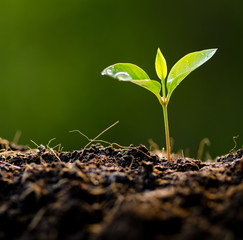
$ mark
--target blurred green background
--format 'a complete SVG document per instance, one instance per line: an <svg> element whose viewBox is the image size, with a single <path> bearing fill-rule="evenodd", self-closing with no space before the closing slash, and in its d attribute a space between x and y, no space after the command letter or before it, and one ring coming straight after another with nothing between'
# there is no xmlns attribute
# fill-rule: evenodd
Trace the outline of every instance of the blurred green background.
<svg viewBox="0 0 243 240"><path fill-rule="evenodd" d="M160 147L165 146L165 141L162 111L158 101L150 92L132 84L119 82L99 74L106 67L117 62L128 62L136 64L143 68L151 78L157 79L154 67L155 55L159 46L167 61L169 70L181 57L190 52L216 47L220 49L211 60L187 77L175 91L169 105L170 134L175 140L173 151L190 149L190 156L195 157L200 141L207 136L212 144L207 149L213 157L227 153L234 145L233 136L240 135L237 140L238 148L242 146L243 131L242 126L242 89L243 85L242 76L242 1L230 0L201 1L189 0L185 1L133 0L114 1L108 0L68 0L43 0L39 1L27 0L0 0L0 76L1 88L0 95L1 101L0 136L12 140L19 129L22 133L19 143L33 146L30 139L39 144L47 144L50 139L57 138L50 146L61 143L65 150L81 149L88 141L76 133L69 133L69 130L78 129L92 138L119 119L120 123L100 137L105 140L125 145L142 143L149 146L148 139L153 139Z"/></svg>

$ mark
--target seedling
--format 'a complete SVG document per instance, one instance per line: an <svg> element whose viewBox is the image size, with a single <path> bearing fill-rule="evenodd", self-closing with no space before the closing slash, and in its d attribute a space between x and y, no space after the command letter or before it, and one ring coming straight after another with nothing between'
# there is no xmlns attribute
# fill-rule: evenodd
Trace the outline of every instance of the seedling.
<svg viewBox="0 0 243 240"><path fill-rule="evenodd" d="M172 68L166 80L167 72L167 67L165 59L159 48L158 48L155 62L155 66L157 74L161 81L161 85L158 81L151 80L145 71L139 67L133 64L127 63L119 63L112 65L108 67L102 71L102 75L106 75L124 82L131 82L145 88L153 93L158 99L161 105L163 110L165 130L166 142L167 153L167 157L169 161L171 160L170 155L171 150L170 145L169 129L167 107L172 93L175 89L182 81L187 75L210 59L215 53L217 49L211 49L195 52L188 54L179 60ZM161 89L162 84L162 96L160 95Z"/></svg>

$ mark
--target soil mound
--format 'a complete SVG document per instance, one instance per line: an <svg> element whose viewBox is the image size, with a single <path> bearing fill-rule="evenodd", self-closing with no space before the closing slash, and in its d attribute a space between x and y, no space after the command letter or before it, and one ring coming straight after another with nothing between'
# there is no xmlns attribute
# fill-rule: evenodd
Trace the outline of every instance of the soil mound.
<svg viewBox="0 0 243 240"><path fill-rule="evenodd" d="M83 239L105 240L164 239L172 240L216 239L220 240L243 239L243 233L241 229L243 222L243 148L235 153L220 157L213 161L202 162L194 159L180 159L170 162L151 153L142 145L135 147L131 146L127 149L116 149L99 145L93 145L88 149L71 152L57 152L52 149L47 149L41 145L37 150L28 150L24 147L14 145L1 138L0 143L1 150L0 155L0 239L30 240Z"/></svg>

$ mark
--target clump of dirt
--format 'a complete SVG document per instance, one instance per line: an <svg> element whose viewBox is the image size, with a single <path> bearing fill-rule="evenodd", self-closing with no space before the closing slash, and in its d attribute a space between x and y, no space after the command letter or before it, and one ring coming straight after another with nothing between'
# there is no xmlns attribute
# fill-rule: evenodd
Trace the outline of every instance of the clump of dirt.
<svg viewBox="0 0 243 240"><path fill-rule="evenodd" d="M111 147L104 147L98 144L83 150L71 152L57 152L52 149L47 149L41 145L37 150L29 150L25 147L13 146L5 140L0 139L0 145L3 150L0 153L0 239L31 240L81 239L106 240L162 239L175 240L188 239L212 239L216 240L243 239L243 233L241 229L243 222L243 148L231 154L218 158L214 161L203 162L199 160L179 158L171 162L152 153L143 145L136 147L131 146L126 149L115 149Z"/></svg>

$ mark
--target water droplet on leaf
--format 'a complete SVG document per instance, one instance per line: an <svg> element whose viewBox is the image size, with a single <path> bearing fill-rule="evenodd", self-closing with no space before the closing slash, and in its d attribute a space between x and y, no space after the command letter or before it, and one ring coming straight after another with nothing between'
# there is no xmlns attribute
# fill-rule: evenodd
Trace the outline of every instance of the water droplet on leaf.
<svg viewBox="0 0 243 240"><path fill-rule="evenodd" d="M126 72L118 72L113 76L116 78L122 81L127 81L132 80L131 76Z"/></svg>

